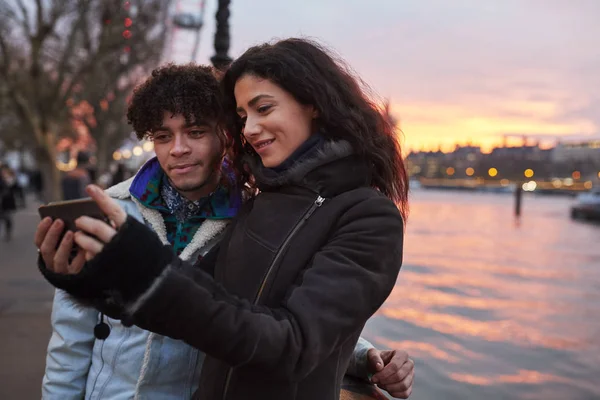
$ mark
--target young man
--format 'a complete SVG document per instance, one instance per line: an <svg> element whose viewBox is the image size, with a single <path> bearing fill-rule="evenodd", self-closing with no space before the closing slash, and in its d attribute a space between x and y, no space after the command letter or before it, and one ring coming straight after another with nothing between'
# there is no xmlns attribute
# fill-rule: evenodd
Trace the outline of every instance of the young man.
<svg viewBox="0 0 600 400"><path fill-rule="evenodd" d="M217 124L221 108L218 83L210 68L192 65L177 66L171 65L154 70L150 78L135 90L127 115L139 139L149 136L154 143L156 157L146 163L134 177L107 190L111 197L118 199L127 213L150 226L165 244L170 244L180 258L200 263L203 257L220 239L228 223L236 214L242 202L241 190L236 185L235 175L224 158L226 137ZM134 327L126 328L117 320L106 318L93 309L77 307L63 291L56 291L52 317L53 333L48 349L46 372L43 384L43 398L129 399L134 398L169 399L189 399L197 388L204 354L182 342ZM410 394L413 373L412 364L404 352L380 352L365 341L360 341L356 348L351 372L359 377L368 378L369 373L380 371L373 378L379 378L379 385L400 397ZM36 244L46 265L67 264L72 242L72 234L67 233L62 245L56 250L58 233L62 231L61 223L43 220L36 233ZM84 263L83 255L79 254L70 264Z"/></svg>

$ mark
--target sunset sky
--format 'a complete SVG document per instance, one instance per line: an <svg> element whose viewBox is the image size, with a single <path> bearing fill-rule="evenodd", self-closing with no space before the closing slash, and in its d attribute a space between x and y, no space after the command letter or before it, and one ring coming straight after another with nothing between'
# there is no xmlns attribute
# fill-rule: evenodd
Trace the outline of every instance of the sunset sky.
<svg viewBox="0 0 600 400"><path fill-rule="evenodd" d="M319 40L338 52L381 97L391 99L393 113L400 118L406 148L451 150L455 143L465 144L470 141L488 148L501 143L504 134L515 135L508 143L520 143L522 134L550 145L557 137L574 139L600 136L600 1L593 0L321 0L232 0L230 21L232 40L230 55L235 57L249 46L275 38L301 35ZM205 63L213 53L212 46L216 0L207 0L205 21L198 60ZM189 53L178 50L177 61L185 60Z"/></svg>

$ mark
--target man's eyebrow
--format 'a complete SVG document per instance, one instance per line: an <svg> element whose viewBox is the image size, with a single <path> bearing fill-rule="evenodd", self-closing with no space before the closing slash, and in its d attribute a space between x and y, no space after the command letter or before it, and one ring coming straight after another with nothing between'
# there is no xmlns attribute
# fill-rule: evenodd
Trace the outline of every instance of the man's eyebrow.
<svg viewBox="0 0 600 400"><path fill-rule="evenodd" d="M187 123L182 127L185 129L187 128L204 126L210 127L211 125L210 121L202 119L201 120L193 121ZM164 131L172 132L170 128L165 126L161 126L152 130L151 132Z"/></svg>
<svg viewBox="0 0 600 400"><path fill-rule="evenodd" d="M192 121L184 125L184 128L188 128L196 126L211 126L211 124L208 120L200 119L198 120Z"/></svg>
<svg viewBox="0 0 600 400"><path fill-rule="evenodd" d="M248 104L249 107L253 107L258 101L264 98L274 98L273 96L266 94L260 94L256 96L249 101ZM236 110L236 112L244 112L244 109L241 107L237 107Z"/></svg>

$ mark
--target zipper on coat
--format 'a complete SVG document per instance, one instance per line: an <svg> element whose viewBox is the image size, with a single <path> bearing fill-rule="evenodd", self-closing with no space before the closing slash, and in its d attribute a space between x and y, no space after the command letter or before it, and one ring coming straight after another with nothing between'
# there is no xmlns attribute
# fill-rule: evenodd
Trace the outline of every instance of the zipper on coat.
<svg viewBox="0 0 600 400"><path fill-rule="evenodd" d="M277 252L274 258L262 279L261 285L258 291L255 299L253 303L254 305L258 304L269 277L274 267L278 263L282 256L284 251L287 247L293 238L317 209L322 206L326 199L319 195L315 200L311 206L305 213L299 221L298 221ZM226 377L222 400L226 400L228 389L232 374L233 368L229 368Z"/></svg>

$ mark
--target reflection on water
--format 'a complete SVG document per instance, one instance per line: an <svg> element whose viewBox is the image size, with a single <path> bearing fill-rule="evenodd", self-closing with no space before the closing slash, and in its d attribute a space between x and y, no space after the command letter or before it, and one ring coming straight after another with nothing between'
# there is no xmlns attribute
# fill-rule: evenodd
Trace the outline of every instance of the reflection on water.
<svg viewBox="0 0 600 400"><path fill-rule="evenodd" d="M394 291L366 328L366 336L380 346L406 349L415 358L417 375L412 399L600 399L600 384L595 383L600 375L600 226L570 220L568 211L573 199L533 196L524 198L521 221L517 223L512 215L513 198L508 195L460 193L420 190L412 193L411 213L406 232L404 265Z"/></svg>

